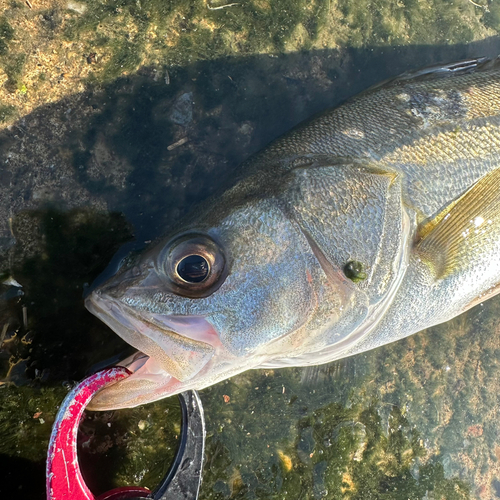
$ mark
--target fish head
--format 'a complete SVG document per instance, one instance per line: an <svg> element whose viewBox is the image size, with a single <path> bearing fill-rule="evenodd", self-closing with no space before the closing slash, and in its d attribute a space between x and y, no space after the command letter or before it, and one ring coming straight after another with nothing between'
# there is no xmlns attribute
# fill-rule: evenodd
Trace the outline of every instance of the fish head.
<svg viewBox="0 0 500 500"><path fill-rule="evenodd" d="M225 205L224 199L200 219L191 223L190 228L170 235L148 249L134 261L122 266L114 276L90 294L86 301L86 307L126 341L141 352L123 362L134 374L101 392L92 401L91 408L100 410L136 406L190 389L200 389L248 369L257 367L273 357L268 346L298 330L308 321L316 302L312 276L317 268L306 240L271 197L240 204L234 211L218 210L218 206Z"/></svg>
<svg viewBox="0 0 500 500"><path fill-rule="evenodd" d="M141 353L125 362L134 374L97 394L92 403L92 409L110 409L139 405L190 389L201 389L249 369L263 367L300 366L327 362L343 356L383 314L404 271L404 258L409 225L404 223L399 181L393 174L357 165L330 165L322 160L302 168L262 169L256 174L243 179L179 223L176 230L120 269L112 278L91 293L86 302L87 308Z"/></svg>

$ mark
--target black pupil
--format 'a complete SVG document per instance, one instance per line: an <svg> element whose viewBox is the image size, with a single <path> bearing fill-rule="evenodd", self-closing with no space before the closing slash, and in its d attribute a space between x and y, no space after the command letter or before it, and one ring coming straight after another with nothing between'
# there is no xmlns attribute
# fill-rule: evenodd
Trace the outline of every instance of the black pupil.
<svg viewBox="0 0 500 500"><path fill-rule="evenodd" d="M179 276L185 281L191 283L198 283L203 281L207 276L209 272L209 266L207 261L202 256L198 255L191 255L186 257L180 261L177 267L177 271Z"/></svg>

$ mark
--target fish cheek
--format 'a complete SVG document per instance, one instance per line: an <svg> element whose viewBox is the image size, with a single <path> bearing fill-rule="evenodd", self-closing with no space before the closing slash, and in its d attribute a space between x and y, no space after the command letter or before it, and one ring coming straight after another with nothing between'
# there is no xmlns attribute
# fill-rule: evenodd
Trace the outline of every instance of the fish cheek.
<svg viewBox="0 0 500 500"><path fill-rule="evenodd" d="M233 275L228 278L228 290L222 300L224 306L213 313L208 318L220 335L220 339L225 348L238 357L254 354L270 342L294 332L308 321L315 306L316 300L306 268L289 261L267 266L263 269L257 269L243 276Z"/></svg>

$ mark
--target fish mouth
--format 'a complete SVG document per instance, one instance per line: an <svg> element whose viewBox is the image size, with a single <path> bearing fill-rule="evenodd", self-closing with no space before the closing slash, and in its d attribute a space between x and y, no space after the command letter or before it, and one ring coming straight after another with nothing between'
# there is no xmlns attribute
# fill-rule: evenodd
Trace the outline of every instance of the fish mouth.
<svg viewBox="0 0 500 500"><path fill-rule="evenodd" d="M87 297L85 304L88 310L102 321L123 339L139 351L117 364L129 369L132 373L129 377L99 392L88 405L89 410L107 410L132 407L172 395L193 388L200 376L209 370L213 356L221 345L219 337L212 325L202 317L192 316L174 316L137 312L122 302L97 290Z"/></svg>

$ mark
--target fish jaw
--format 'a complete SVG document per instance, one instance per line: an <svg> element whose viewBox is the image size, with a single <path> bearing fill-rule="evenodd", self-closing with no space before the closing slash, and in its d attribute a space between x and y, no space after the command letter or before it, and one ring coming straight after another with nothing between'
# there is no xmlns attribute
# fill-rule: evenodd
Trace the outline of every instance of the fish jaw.
<svg viewBox="0 0 500 500"><path fill-rule="evenodd" d="M88 405L88 409L92 411L102 411L133 407L150 402L182 392L182 383L170 375L152 358L139 351L118 364L126 368L133 373L128 377L129 381L125 383L127 379L122 380L107 388L102 389L92 400Z"/></svg>
<svg viewBox="0 0 500 500"><path fill-rule="evenodd" d="M199 386L199 379L210 369L212 358L216 351L220 351L222 347L217 334L211 325L202 318L189 316L181 319L173 316L150 315L146 318L137 313L117 299L98 290L92 293L86 300L86 308L105 323L116 333L139 351L119 364L128 368L132 375L109 388L105 388L94 397L88 409L95 410L106 410L132 407L157 400ZM193 340L198 337L204 340Z"/></svg>

